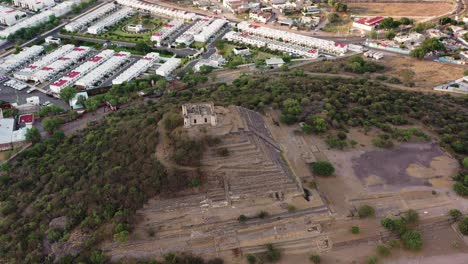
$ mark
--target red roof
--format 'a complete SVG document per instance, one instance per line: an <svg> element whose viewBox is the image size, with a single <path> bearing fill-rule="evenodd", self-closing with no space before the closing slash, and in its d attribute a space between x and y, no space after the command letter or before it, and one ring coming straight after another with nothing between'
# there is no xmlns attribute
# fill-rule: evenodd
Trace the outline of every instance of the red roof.
<svg viewBox="0 0 468 264"><path fill-rule="evenodd" d="M42 68L42 70L49 71L49 70L53 70L54 69L49 67L46 67Z"/></svg>
<svg viewBox="0 0 468 264"><path fill-rule="evenodd" d="M19 118L19 122L20 124L24 124L33 123L34 121L34 115L30 114L24 114L26 115L21 115Z"/></svg>
<svg viewBox="0 0 468 264"><path fill-rule="evenodd" d="M11 10L6 11L6 13L12 13L16 11L16 10L13 9Z"/></svg>
<svg viewBox="0 0 468 264"><path fill-rule="evenodd" d="M158 33L154 33L153 36L162 36L162 33L156 32Z"/></svg>
<svg viewBox="0 0 468 264"><path fill-rule="evenodd" d="M346 47L346 43L335 42L335 46L338 47L338 46L343 48Z"/></svg>
<svg viewBox="0 0 468 264"><path fill-rule="evenodd" d="M99 56L95 56L95 57L92 58L88 60L92 62L97 62L101 60L103 58Z"/></svg>
<svg viewBox="0 0 468 264"><path fill-rule="evenodd" d="M66 75L65 76L65 77L72 78L73 78L79 75L81 73L76 71L72 71Z"/></svg>
<svg viewBox="0 0 468 264"><path fill-rule="evenodd" d="M53 83L53 84L51 85L60 87L69 82L67 80L59 79L59 80Z"/></svg>
<svg viewBox="0 0 468 264"><path fill-rule="evenodd" d="M148 57L144 57L143 59L151 61L152 60L154 59Z"/></svg>
<svg viewBox="0 0 468 264"><path fill-rule="evenodd" d="M381 16L377 17L371 18L362 18L356 21L356 23L372 26L373 26L381 22L382 18L383 19L385 18Z"/></svg>
<svg viewBox="0 0 468 264"><path fill-rule="evenodd" d="M64 61L69 60L69 58L63 57L62 57L58 59Z"/></svg>
<svg viewBox="0 0 468 264"><path fill-rule="evenodd" d="M308 53L315 54L313 53L317 53L317 50L309 50Z"/></svg>
<svg viewBox="0 0 468 264"><path fill-rule="evenodd" d="M175 26L171 24L170 24L165 25L166 28L170 28Z"/></svg>
<svg viewBox="0 0 468 264"><path fill-rule="evenodd" d="M114 56L123 57L127 55L121 53L117 53L118 54L114 54L116 55Z"/></svg>
<svg viewBox="0 0 468 264"><path fill-rule="evenodd" d="M38 67L34 65L30 65L25 68L27 68L34 69Z"/></svg>
<svg viewBox="0 0 468 264"><path fill-rule="evenodd" d="M256 28L254 29L261 27L257 25L250 24L249 27L254 28Z"/></svg>
<svg viewBox="0 0 468 264"><path fill-rule="evenodd" d="M85 49L80 47L76 47L75 49L74 47L74 51L85 51Z"/></svg>

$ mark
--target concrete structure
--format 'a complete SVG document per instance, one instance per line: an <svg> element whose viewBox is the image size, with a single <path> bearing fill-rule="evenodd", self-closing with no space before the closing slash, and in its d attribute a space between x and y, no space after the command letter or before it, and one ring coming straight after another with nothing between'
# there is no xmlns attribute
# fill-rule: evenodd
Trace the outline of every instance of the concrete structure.
<svg viewBox="0 0 468 264"><path fill-rule="evenodd" d="M250 53L250 49L247 47L236 47L232 49L232 50L235 55L249 55Z"/></svg>
<svg viewBox="0 0 468 264"><path fill-rule="evenodd" d="M26 81L31 80L33 74L42 69L48 65L61 58L73 50L75 46L70 44L66 44L68 45L61 46L55 50L50 53L45 55L38 60L19 71L14 73L14 77L20 80Z"/></svg>
<svg viewBox="0 0 468 264"><path fill-rule="evenodd" d="M58 59L50 64L42 68L34 73L30 78L30 80L41 83L48 80L53 79L61 72L65 71L69 67L77 62L81 59L85 57L91 50L89 47L81 46L75 48Z"/></svg>
<svg viewBox="0 0 468 264"><path fill-rule="evenodd" d="M45 42L48 44L53 44L60 45L61 43L61 39L59 38L57 38L50 36L45 38Z"/></svg>
<svg viewBox="0 0 468 264"><path fill-rule="evenodd" d="M353 22L352 26L355 28L365 31L371 31L375 29L380 23L383 18L384 20L384 17L380 16L376 17L370 18L361 18L356 21Z"/></svg>
<svg viewBox="0 0 468 264"><path fill-rule="evenodd" d="M249 13L249 18L254 21L256 22L267 23L273 17L273 13L271 12L267 12L258 10L254 10Z"/></svg>
<svg viewBox="0 0 468 264"><path fill-rule="evenodd" d="M208 103L202 103L192 104L190 103L182 105L182 113L184 120L184 127L189 128L193 126L200 125L210 124L212 126L216 126L217 122L217 119L214 107L214 102Z"/></svg>
<svg viewBox="0 0 468 264"><path fill-rule="evenodd" d="M223 6L231 12L234 13L243 13L249 10L250 9L248 0L223 0Z"/></svg>
<svg viewBox="0 0 468 264"><path fill-rule="evenodd" d="M153 14L166 17L187 20L197 20L199 16L194 13L176 9L177 8L171 8L165 7L155 4L140 1L136 0L117 0L117 3L137 9L147 11Z"/></svg>
<svg viewBox="0 0 468 264"><path fill-rule="evenodd" d="M201 32L195 35L194 36L194 41L201 42L206 42L213 36L226 24L227 24L227 20L223 19L216 19L206 27L203 28Z"/></svg>
<svg viewBox="0 0 468 264"><path fill-rule="evenodd" d="M409 34L404 34L395 36L394 41L398 42L398 44L402 44L406 46L417 46L425 40L425 36L421 34L416 32L413 32Z"/></svg>
<svg viewBox="0 0 468 264"><path fill-rule="evenodd" d="M0 23L9 26L11 26L15 24L24 17L26 17L26 13L21 11L6 7L2 6L0 6Z"/></svg>
<svg viewBox="0 0 468 264"><path fill-rule="evenodd" d="M12 26L0 31L0 39L6 39L9 35L13 34L19 30L23 28L29 28L49 21L50 16L60 17L70 12L73 4L78 4L83 0L69 0L56 5L50 9L42 12L38 14L34 15L19 22Z"/></svg>
<svg viewBox="0 0 468 264"><path fill-rule="evenodd" d="M130 58L131 54L128 52L119 52L114 55L95 69L76 81L75 85L79 88L84 89L89 89L94 88L97 83L101 81L102 82L105 77L112 73L122 65Z"/></svg>
<svg viewBox="0 0 468 264"><path fill-rule="evenodd" d="M194 41L194 36L201 33L212 21L214 19L211 17L205 17L194 24L181 35L180 36L176 38L175 43L179 45L183 44L187 46L193 43Z"/></svg>
<svg viewBox="0 0 468 264"><path fill-rule="evenodd" d="M8 150L25 144L26 136L26 130L31 127L30 125L16 130L15 127L15 118L0 118L0 151Z"/></svg>
<svg viewBox="0 0 468 264"><path fill-rule="evenodd" d="M128 17L134 13L134 11L132 8L124 7L116 12L112 13L108 16L91 26L87 29L87 33L92 34L99 34L106 30L107 27L111 26Z"/></svg>
<svg viewBox="0 0 468 264"><path fill-rule="evenodd" d="M440 39L444 38L448 38L449 36L446 34L440 31L439 29L432 28L427 30L426 29L426 33L430 36L428 37Z"/></svg>
<svg viewBox="0 0 468 264"><path fill-rule="evenodd" d="M156 32L152 34L151 38L151 42L152 41L156 42L156 45L161 46L164 39L166 38L175 32L179 29L184 25L184 21L179 19L174 19L167 24Z"/></svg>
<svg viewBox="0 0 468 264"><path fill-rule="evenodd" d="M58 94L64 87L71 86L79 79L93 70L99 66L114 55L115 51L108 49L102 51L98 54L88 60L65 75L61 78L50 85L51 91Z"/></svg>
<svg viewBox="0 0 468 264"><path fill-rule="evenodd" d="M454 81L450 82L447 84L441 85L434 88L434 90L438 91L449 92L459 93L468 94L468 76L464 76L464 77Z"/></svg>
<svg viewBox="0 0 468 264"><path fill-rule="evenodd" d="M69 100L69 104L72 109L76 110L77 109L81 109L85 107L83 105L78 103L78 102L80 99L80 97L85 99L86 100L88 99L88 95L86 91L82 91L84 92L79 92L75 94L75 96L71 99Z"/></svg>
<svg viewBox="0 0 468 264"><path fill-rule="evenodd" d="M143 31L144 29L143 25L141 24L129 24L131 25L127 25L126 30L130 32L139 33Z"/></svg>
<svg viewBox="0 0 468 264"><path fill-rule="evenodd" d="M115 85L121 84L125 82L127 82L137 77L142 73L146 71L150 67L157 61L159 57L159 53L148 53L147 55L138 61L118 76L113 80L112 79L112 84Z"/></svg>
<svg viewBox="0 0 468 264"><path fill-rule="evenodd" d="M221 67L226 64L226 60L222 56L215 53L210 58L206 59L202 59L200 60L195 64L193 68L195 72L201 71L200 70L202 66L207 66L215 68L217 68Z"/></svg>
<svg viewBox="0 0 468 264"><path fill-rule="evenodd" d="M39 11L45 8L51 7L55 5L55 1L53 0L14 0L13 2L15 6L18 6L23 8L28 9L32 11Z"/></svg>
<svg viewBox="0 0 468 264"><path fill-rule="evenodd" d="M116 9L117 9L117 6L113 3L109 3L107 4L102 6L85 15L66 25L65 25L64 29L70 32L75 32L85 28L91 25L92 23L105 16Z"/></svg>
<svg viewBox="0 0 468 264"><path fill-rule="evenodd" d="M241 31L247 33L275 40L281 40L290 44L294 44L315 49L319 49L319 51L322 51L336 54L341 55L347 52L347 46L345 43L341 43L328 40L320 39L286 31L278 30L251 24L244 21L237 24L237 28Z"/></svg>
<svg viewBox="0 0 468 264"><path fill-rule="evenodd" d="M266 65L272 67L280 67L284 65L285 63L283 59L281 58L274 57L272 58L266 59L265 62Z"/></svg>
<svg viewBox="0 0 468 264"><path fill-rule="evenodd" d="M245 44L260 48L266 47L267 48L274 51L278 51L289 54L294 56L298 56L312 58L318 58L318 52L317 50L295 44L278 41L267 38L249 34L232 31L227 33L226 33L223 39L233 42Z"/></svg>
<svg viewBox="0 0 468 264"><path fill-rule="evenodd" d="M12 54L6 57L0 64L0 70L4 72L10 72L24 65L41 54L44 50L44 46L35 45L33 46L24 48L22 51L17 54Z"/></svg>
<svg viewBox="0 0 468 264"><path fill-rule="evenodd" d="M302 13L305 16L309 15L313 15L320 14L321 13L321 9L316 5L310 5L312 6L307 6L303 8Z"/></svg>
<svg viewBox="0 0 468 264"><path fill-rule="evenodd" d="M175 58L169 58L158 68L156 70L156 75L167 77L181 64L181 59Z"/></svg>

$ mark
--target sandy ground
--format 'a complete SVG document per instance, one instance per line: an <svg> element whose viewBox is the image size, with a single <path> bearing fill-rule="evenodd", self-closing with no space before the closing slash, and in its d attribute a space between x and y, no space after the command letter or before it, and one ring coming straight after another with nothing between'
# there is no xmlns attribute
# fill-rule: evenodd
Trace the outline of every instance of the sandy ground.
<svg viewBox="0 0 468 264"><path fill-rule="evenodd" d="M444 14L451 11L453 8L453 4L445 2L426 3L398 3L397 0L395 4L383 3L348 3L348 6L353 14L362 15L368 15L391 16L395 17L402 16L417 16L415 17L424 16L435 16Z"/></svg>
<svg viewBox="0 0 468 264"><path fill-rule="evenodd" d="M415 74L413 80L415 83L417 88L423 88L431 91L435 86L440 85L459 78L463 77L463 73L466 68L465 66L429 61L425 61L412 58L405 56L394 56L392 57L388 57L379 62L385 65L388 69L385 74L387 76L396 77L401 79L401 71L404 69L412 70Z"/></svg>

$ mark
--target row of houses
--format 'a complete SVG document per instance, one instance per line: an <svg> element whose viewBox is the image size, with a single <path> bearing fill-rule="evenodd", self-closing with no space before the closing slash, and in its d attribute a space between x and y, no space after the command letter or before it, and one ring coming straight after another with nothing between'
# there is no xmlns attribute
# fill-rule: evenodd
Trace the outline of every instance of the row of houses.
<svg viewBox="0 0 468 264"><path fill-rule="evenodd" d="M165 77L169 76L173 71L179 67L181 63L181 59L175 58L169 58L158 68L157 68L155 73L158 75Z"/></svg>
<svg viewBox="0 0 468 264"><path fill-rule="evenodd" d="M34 46L24 48L24 49L17 54L12 54L6 57L0 64L0 70L6 73L10 72L24 65L29 62L33 59L37 57L44 51L44 47L39 45L32 45Z"/></svg>
<svg viewBox="0 0 468 264"><path fill-rule="evenodd" d="M255 25L245 21L244 21L237 24L237 28L244 33L248 33L271 39L278 40L289 43L307 47L330 53L341 55L347 52L348 48L347 44L328 40L320 39L286 31L268 28L257 25Z"/></svg>
<svg viewBox="0 0 468 264"><path fill-rule="evenodd" d="M290 43L287 43L258 36L240 32L231 31L226 34L223 38L229 41L245 44L260 48L267 48L274 51L278 51L289 54L297 56L312 58L318 58L318 50Z"/></svg>
<svg viewBox="0 0 468 264"><path fill-rule="evenodd" d="M183 34L176 38L175 42L178 44L184 44L187 46L193 43L194 41L194 36L200 34L203 30L205 28L213 21L213 17L205 17L195 23L184 32Z"/></svg>
<svg viewBox="0 0 468 264"><path fill-rule="evenodd" d="M194 13L176 9L177 8L170 8L146 2L135 0L117 0L117 3L137 9L147 11L159 16L161 16L186 20L197 20L199 16Z"/></svg>
<svg viewBox="0 0 468 264"><path fill-rule="evenodd" d="M95 69L106 61L110 58L116 53L114 50L107 49L102 51L74 69L64 76L50 85L50 90L53 92L58 94L64 87L71 86L79 79Z"/></svg>
<svg viewBox="0 0 468 264"><path fill-rule="evenodd" d="M62 57L48 65L49 66L44 67L33 74L30 78L30 80L40 83L53 78L61 72L65 70L76 63L90 53L91 49L89 47L81 46L75 48Z"/></svg>
<svg viewBox="0 0 468 264"><path fill-rule="evenodd" d="M115 78L112 82L113 85L118 85L133 79L139 76L139 75L147 70L157 61L159 57L159 53L148 53L146 56L139 60L126 70Z"/></svg>
<svg viewBox="0 0 468 264"><path fill-rule="evenodd" d="M4 25L11 26L17 23L18 21L27 16L26 13L21 11L10 8L4 6L0 6L0 23Z"/></svg>
<svg viewBox="0 0 468 264"><path fill-rule="evenodd" d="M203 28L201 32L195 35L194 36L194 41L201 42L206 42L220 30L227 22L225 19L216 19L206 27Z"/></svg>
<svg viewBox="0 0 468 264"><path fill-rule="evenodd" d="M157 32L153 33L151 37L151 41L155 42L158 46L162 45L162 41L178 30L184 25L184 21L179 19L174 19L164 26L159 30Z"/></svg>
<svg viewBox="0 0 468 264"><path fill-rule="evenodd" d="M39 11L43 9L51 7L55 5L55 1L53 0L14 0L13 3L16 6L23 8L28 9L32 11Z"/></svg>
<svg viewBox="0 0 468 264"><path fill-rule="evenodd" d="M75 82L75 86L76 86L82 89L88 89L92 88L100 81L106 76L112 73L125 63L129 59L131 55L129 52L118 52L106 61L92 71L87 74Z"/></svg>
<svg viewBox="0 0 468 264"><path fill-rule="evenodd" d="M117 5L113 3L109 3L105 5L104 5L85 15L66 25L65 25L64 29L70 32L76 32L89 26L94 22L110 13L111 12L117 9Z"/></svg>
<svg viewBox="0 0 468 264"><path fill-rule="evenodd" d="M50 9L42 12L20 21L12 26L6 28L0 31L0 39L5 39L9 36L24 28L28 28L36 26L42 23L49 22L50 16L54 16L59 17L64 15L70 12L73 5L79 4L83 0L69 0L56 5Z"/></svg>
<svg viewBox="0 0 468 264"><path fill-rule="evenodd" d="M42 69L48 65L63 57L70 52L76 47L71 44L61 46L52 52L41 57L37 60L19 71L15 72L13 76L17 79L25 81L31 80L33 75L38 71Z"/></svg>
<svg viewBox="0 0 468 264"><path fill-rule="evenodd" d="M90 34L99 34L104 31L107 27L111 26L117 23L123 19L128 17L134 13L134 9L127 7L125 7L111 14L88 28L87 32Z"/></svg>

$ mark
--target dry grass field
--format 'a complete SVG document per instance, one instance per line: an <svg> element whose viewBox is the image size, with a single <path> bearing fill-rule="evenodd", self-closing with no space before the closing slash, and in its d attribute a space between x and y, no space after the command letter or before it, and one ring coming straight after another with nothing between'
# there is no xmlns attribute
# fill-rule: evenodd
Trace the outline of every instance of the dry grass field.
<svg viewBox="0 0 468 264"><path fill-rule="evenodd" d="M421 60L416 59L404 56L391 56L393 57L388 57L379 62L385 65L387 69L385 75L392 77L401 78L401 70L408 69L414 72L413 82L414 82L417 88L422 88L425 90L432 90L436 86L462 77L465 69L464 66L431 61Z"/></svg>
<svg viewBox="0 0 468 264"><path fill-rule="evenodd" d="M453 8L453 4L445 2L427 3L429 2L419 3L400 3L396 2L391 4L387 3L347 3L350 9L352 14L359 15L366 15L373 16L377 15L384 16L392 16L396 17L401 16L414 16L416 17L433 16L441 15L451 11Z"/></svg>

